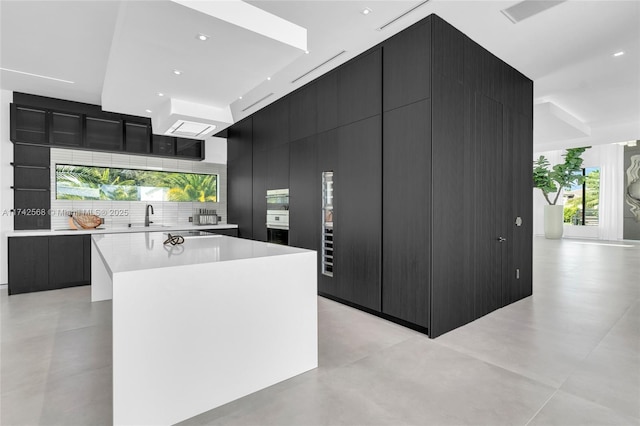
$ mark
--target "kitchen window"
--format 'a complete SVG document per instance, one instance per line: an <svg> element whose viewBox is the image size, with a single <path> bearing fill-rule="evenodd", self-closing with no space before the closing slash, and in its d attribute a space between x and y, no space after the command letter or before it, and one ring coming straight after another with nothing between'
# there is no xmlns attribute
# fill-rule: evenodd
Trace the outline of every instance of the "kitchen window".
<svg viewBox="0 0 640 426"><path fill-rule="evenodd" d="M101 167L56 164L56 200L94 200L117 201L163 201L186 202L218 202L218 176L214 174L203 174Z"/></svg>

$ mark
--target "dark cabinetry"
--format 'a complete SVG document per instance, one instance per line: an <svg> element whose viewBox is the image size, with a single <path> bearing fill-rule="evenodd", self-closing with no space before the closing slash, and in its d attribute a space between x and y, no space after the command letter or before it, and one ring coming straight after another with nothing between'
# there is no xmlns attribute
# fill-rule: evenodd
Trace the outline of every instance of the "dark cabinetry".
<svg viewBox="0 0 640 426"><path fill-rule="evenodd" d="M252 144L253 126L253 118L249 117L229 128L227 141L228 163L227 171L228 179L228 190L227 194L228 222L238 224L238 236L244 238L253 238L253 232L253 148Z"/></svg>
<svg viewBox="0 0 640 426"><path fill-rule="evenodd" d="M252 177L252 199L253 213L252 217L253 239L260 241L267 241L266 216L266 192L268 188L267 182L268 168L267 156L268 152L266 149L255 149L255 146L253 152Z"/></svg>
<svg viewBox="0 0 640 426"><path fill-rule="evenodd" d="M50 196L50 161L49 148L44 146L34 146L15 143L13 168L14 174L13 184L14 196L14 230L37 229L48 229L50 225L50 218L49 211L51 203Z"/></svg>
<svg viewBox="0 0 640 426"><path fill-rule="evenodd" d="M234 228L233 229L229 228L231 229L210 229L206 231L209 232L216 234L223 235L225 235L234 237L238 237L238 229Z"/></svg>
<svg viewBox="0 0 640 426"><path fill-rule="evenodd" d="M101 111L99 106L31 95L15 92L14 102L11 106L11 128L10 139L15 143L42 145L49 145L55 147L149 155L169 156L197 160L204 160L204 141L154 135L152 135L151 119Z"/></svg>
<svg viewBox="0 0 640 426"><path fill-rule="evenodd" d="M380 113L382 102L382 49L376 49L344 65L338 72L338 125L345 125Z"/></svg>
<svg viewBox="0 0 640 426"><path fill-rule="evenodd" d="M338 280L337 297L380 312L381 306L380 269L381 231L381 203L380 190L382 182L381 173L382 168L381 159L382 150L381 119L379 115L350 125L338 128L338 151L339 173L334 174L334 191L336 199L334 233L334 257L336 265L333 278Z"/></svg>
<svg viewBox="0 0 640 426"><path fill-rule="evenodd" d="M10 109L11 121L11 140L17 142L40 144L48 144L48 120L47 111L43 109L39 109L12 104Z"/></svg>
<svg viewBox="0 0 640 426"><path fill-rule="evenodd" d="M80 236L53 236L31 237L10 237L8 245L9 260L8 279L9 295L23 293L56 289L80 285L89 284L90 280L90 235Z"/></svg>
<svg viewBox="0 0 640 426"><path fill-rule="evenodd" d="M150 153L151 143L151 126L146 124L124 121L125 139L125 150L130 153L146 154Z"/></svg>
<svg viewBox="0 0 640 426"><path fill-rule="evenodd" d="M289 245L314 250L318 250L318 243L320 223L320 173L317 169L317 137L314 135L290 144L290 162L289 166L290 178L289 192L290 196L289 207L290 212L289 235Z"/></svg>
<svg viewBox="0 0 640 426"><path fill-rule="evenodd" d="M50 118L51 122L49 136L50 144L56 146L79 147L82 145L82 141L83 123L81 114L77 114L58 112L51 112Z"/></svg>
<svg viewBox="0 0 640 426"><path fill-rule="evenodd" d="M85 128L85 145L87 148L107 151L123 151L123 145L122 122L116 119L111 119L90 117L86 117Z"/></svg>

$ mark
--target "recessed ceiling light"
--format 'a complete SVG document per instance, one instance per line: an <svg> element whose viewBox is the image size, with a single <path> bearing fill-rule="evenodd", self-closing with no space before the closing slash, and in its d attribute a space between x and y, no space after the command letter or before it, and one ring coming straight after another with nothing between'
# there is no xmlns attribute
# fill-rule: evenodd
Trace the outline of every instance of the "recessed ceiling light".
<svg viewBox="0 0 640 426"><path fill-rule="evenodd" d="M240 95L238 99L241 100L244 98L241 96Z"/></svg>
<svg viewBox="0 0 640 426"><path fill-rule="evenodd" d="M270 81L271 79L271 77L267 77L267 80Z"/></svg>
<svg viewBox="0 0 640 426"><path fill-rule="evenodd" d="M620 51L613 54L614 57L618 57L624 55L625 53L624 51Z"/></svg>
<svg viewBox="0 0 640 426"><path fill-rule="evenodd" d="M152 113L152 110L148 109L144 110L148 113Z"/></svg>
<svg viewBox="0 0 640 426"><path fill-rule="evenodd" d="M182 73L182 71L176 69L172 71L174 72L173 73L176 75L181 75Z"/></svg>
<svg viewBox="0 0 640 426"><path fill-rule="evenodd" d="M164 93L160 92L158 92L157 95L161 97L165 96L164 95Z"/></svg>
<svg viewBox="0 0 640 426"><path fill-rule="evenodd" d="M309 51L307 50L305 50L305 54L309 54Z"/></svg>
<svg viewBox="0 0 640 426"><path fill-rule="evenodd" d="M364 15L367 15L371 13L373 11L369 8L365 8L360 12Z"/></svg>
<svg viewBox="0 0 640 426"><path fill-rule="evenodd" d="M208 40L209 36L208 36L204 34L197 34L196 38L201 41L205 41Z"/></svg>

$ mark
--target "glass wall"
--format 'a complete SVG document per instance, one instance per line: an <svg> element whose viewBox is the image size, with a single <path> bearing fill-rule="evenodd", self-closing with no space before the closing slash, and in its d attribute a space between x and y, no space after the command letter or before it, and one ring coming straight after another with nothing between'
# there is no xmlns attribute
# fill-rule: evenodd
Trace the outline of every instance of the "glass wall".
<svg viewBox="0 0 640 426"><path fill-rule="evenodd" d="M584 168L580 174L586 178L582 185L575 185L569 190L565 190L564 195L564 222L568 224L576 225L597 226L599 222L600 181L600 171L599 167Z"/></svg>

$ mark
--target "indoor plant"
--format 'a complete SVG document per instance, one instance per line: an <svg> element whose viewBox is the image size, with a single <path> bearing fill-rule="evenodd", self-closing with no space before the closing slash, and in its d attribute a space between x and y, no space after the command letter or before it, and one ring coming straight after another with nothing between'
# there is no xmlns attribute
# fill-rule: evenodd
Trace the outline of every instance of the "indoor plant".
<svg viewBox="0 0 640 426"><path fill-rule="evenodd" d="M575 148L567 149L563 156L565 161L550 168L550 162L543 156L534 161L533 174L534 187L541 189L543 195L548 203L545 207L544 216L544 221L545 237L553 239L561 238L563 231L563 205L556 205L562 188L571 189L572 185L583 184L585 177L581 174L583 160L580 155L590 147ZM553 200L549 197L551 193L555 193Z"/></svg>

